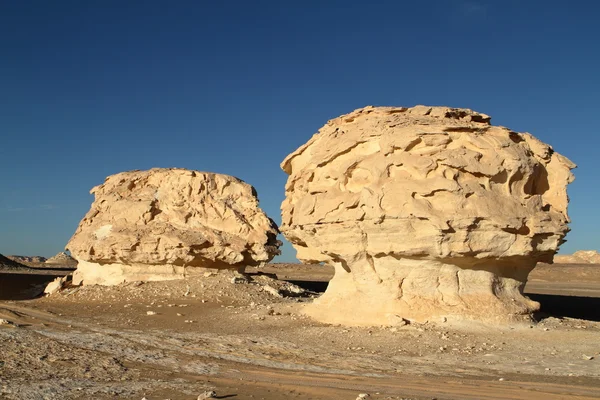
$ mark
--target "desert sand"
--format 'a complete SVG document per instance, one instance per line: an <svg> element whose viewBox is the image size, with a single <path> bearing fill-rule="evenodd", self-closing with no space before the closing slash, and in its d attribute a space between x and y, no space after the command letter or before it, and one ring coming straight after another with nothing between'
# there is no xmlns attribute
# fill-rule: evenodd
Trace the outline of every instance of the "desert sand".
<svg viewBox="0 0 600 400"><path fill-rule="evenodd" d="M300 309L322 293L334 271L329 267L295 264L270 264L264 268L250 268L248 278L227 270L175 281L127 283L115 286L68 286L49 296L28 300L0 300L0 344L0 399L123 399L174 400L195 399L205 391L214 390L219 398L246 399L355 399L363 392L371 399L590 399L600 397L600 265L537 265L524 291L542 306L533 323L504 325L452 325L449 321L411 322L395 327L346 327L319 323L303 315Z"/></svg>

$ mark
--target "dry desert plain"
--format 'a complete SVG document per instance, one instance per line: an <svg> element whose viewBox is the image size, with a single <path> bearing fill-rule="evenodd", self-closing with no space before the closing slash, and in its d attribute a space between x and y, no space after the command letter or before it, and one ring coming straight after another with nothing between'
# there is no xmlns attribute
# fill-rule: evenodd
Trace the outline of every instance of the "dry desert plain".
<svg viewBox="0 0 600 400"><path fill-rule="evenodd" d="M361 394L368 394L370 399L600 399L600 264L539 264L531 275L525 291L533 299L542 303L542 309L532 324L494 326L469 324L458 326L442 321L393 327L370 327L352 328L320 324L300 314L301 307L322 293L334 270L318 265L270 264L263 268L251 268L247 281L232 271L199 274L184 280L124 284L116 286L68 286L53 295L31 299L31 284L42 285L65 271L45 271L34 274L2 274L0 293L0 399L122 399L173 400L196 399L203 393L214 389L217 398L246 399L355 399Z"/></svg>

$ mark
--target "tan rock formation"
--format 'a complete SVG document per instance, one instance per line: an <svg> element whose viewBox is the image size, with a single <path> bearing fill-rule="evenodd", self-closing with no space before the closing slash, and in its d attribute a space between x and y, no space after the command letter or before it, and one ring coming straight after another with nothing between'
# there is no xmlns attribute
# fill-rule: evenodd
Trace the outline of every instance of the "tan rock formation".
<svg viewBox="0 0 600 400"><path fill-rule="evenodd" d="M64 286L67 281L67 277L66 276L64 277L58 277L51 282L47 284L44 290L45 295L46 294L53 294L61 290Z"/></svg>
<svg viewBox="0 0 600 400"><path fill-rule="evenodd" d="M241 268L270 261L279 251L280 242L276 238L278 228L259 207L255 189L239 179L226 175L178 169L151 169L153 170L124 172L108 177L103 184L92 189L96 199L66 247L79 262L73 281L77 283L113 285L125 281L174 279L181 278L195 268Z"/></svg>
<svg viewBox="0 0 600 400"><path fill-rule="evenodd" d="M395 107L366 107L330 121L310 140L283 161L282 168L289 175L282 210L282 231L298 251L298 258L304 262L332 264L337 270L326 292L305 311L320 321L359 325L392 324L402 318L419 321L449 318L500 321L526 318L540 305L521 295L528 274L538 261L550 261L568 230L566 185L574 179L570 171L575 165L529 134L490 125L490 117L465 109L418 106L413 108Z"/></svg>
<svg viewBox="0 0 600 400"><path fill-rule="evenodd" d="M600 255L597 251L589 250L580 250L571 255L557 255L553 258L555 263L576 264L600 264Z"/></svg>
<svg viewBox="0 0 600 400"><path fill-rule="evenodd" d="M57 265L66 266L74 266L77 264L77 260L76 260L65 252L59 252L59 253L52 257L51 257L45 261L45 264Z"/></svg>

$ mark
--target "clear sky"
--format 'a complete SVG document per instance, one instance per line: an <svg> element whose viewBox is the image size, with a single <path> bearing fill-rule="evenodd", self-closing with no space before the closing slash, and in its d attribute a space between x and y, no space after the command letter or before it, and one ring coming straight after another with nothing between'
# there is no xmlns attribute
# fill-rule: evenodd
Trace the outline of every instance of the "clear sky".
<svg viewBox="0 0 600 400"><path fill-rule="evenodd" d="M600 1L433 0L429 1L255 1L115 0L93 1L20 1L0 0L0 253L50 256L62 250L92 202L89 189L118 171L156 167L178 167L231 174L256 186L263 209L278 223L286 176L278 166L285 156L309 139L327 120L366 105L442 105L471 108L492 116L492 123L531 133L577 163L576 182L570 186L572 230L560 252L571 252L578 249L600 249L599 123L600 105ZM281 260L294 260L295 252L287 243Z"/></svg>

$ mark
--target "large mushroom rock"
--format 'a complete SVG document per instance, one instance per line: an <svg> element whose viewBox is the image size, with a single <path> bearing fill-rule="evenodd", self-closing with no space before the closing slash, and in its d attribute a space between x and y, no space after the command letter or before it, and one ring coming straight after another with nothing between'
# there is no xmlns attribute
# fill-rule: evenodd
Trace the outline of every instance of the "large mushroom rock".
<svg viewBox="0 0 600 400"><path fill-rule="evenodd" d="M330 121L306 143L282 161L282 169L289 175L282 210L282 233L295 246L299 260L310 263L327 263L335 266L335 275L322 297L306 308L306 313L324 322L360 325L392 324L403 319L421 321L447 318L498 321L527 319L540 305L521 294L527 277L538 261L550 262L568 230L566 185L574 179L570 171L575 165L529 134L490 125L490 117L467 109L417 106L412 108L396 107L366 107Z"/></svg>
<svg viewBox="0 0 600 400"><path fill-rule="evenodd" d="M255 190L252 186L232 176L181 169L152 169L147 171L131 171L109 176L103 184L92 189L96 199L66 247L79 263L73 279L75 283L111 285L134 280L158 280L182 278L196 268L241 268L268 262L279 253L278 229L274 222L259 208Z"/></svg>

